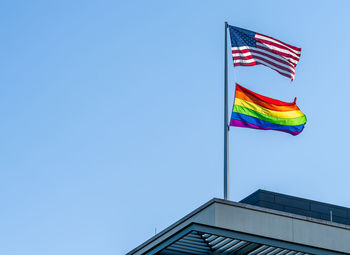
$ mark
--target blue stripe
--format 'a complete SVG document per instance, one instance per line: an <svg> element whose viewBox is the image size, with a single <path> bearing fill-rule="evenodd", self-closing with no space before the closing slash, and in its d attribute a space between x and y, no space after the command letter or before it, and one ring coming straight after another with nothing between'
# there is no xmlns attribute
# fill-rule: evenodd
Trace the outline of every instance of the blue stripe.
<svg viewBox="0 0 350 255"><path fill-rule="evenodd" d="M255 117L249 116L247 115L234 112L232 112L232 114L231 119L243 121L248 123L256 125L264 128L276 130L284 130L294 132L301 132L303 129L305 124L294 126L289 126L276 124L272 123L259 119Z"/></svg>
<svg viewBox="0 0 350 255"><path fill-rule="evenodd" d="M255 32L237 27L233 26L229 26L229 27L231 42L232 47L248 46L252 47L256 47Z"/></svg>

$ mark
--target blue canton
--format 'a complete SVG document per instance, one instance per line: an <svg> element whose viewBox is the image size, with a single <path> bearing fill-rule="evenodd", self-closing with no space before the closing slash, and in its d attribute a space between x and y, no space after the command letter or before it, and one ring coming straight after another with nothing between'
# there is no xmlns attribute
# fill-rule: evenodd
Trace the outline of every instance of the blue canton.
<svg viewBox="0 0 350 255"><path fill-rule="evenodd" d="M229 27L231 42L232 47L248 46L252 47L256 47L255 32L248 30L240 28L233 26L229 26Z"/></svg>

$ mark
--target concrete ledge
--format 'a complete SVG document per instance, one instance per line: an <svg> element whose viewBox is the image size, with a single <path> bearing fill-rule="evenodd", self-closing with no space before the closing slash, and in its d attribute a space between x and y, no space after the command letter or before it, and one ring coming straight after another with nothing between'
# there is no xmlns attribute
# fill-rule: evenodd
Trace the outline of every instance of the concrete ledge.
<svg viewBox="0 0 350 255"><path fill-rule="evenodd" d="M342 253L350 254L350 226L346 225L289 213L261 207L214 198L147 241L128 253L128 255L135 254L143 254L152 248L157 246L186 227L193 223L196 223L228 230L264 237L296 244L300 244Z"/></svg>

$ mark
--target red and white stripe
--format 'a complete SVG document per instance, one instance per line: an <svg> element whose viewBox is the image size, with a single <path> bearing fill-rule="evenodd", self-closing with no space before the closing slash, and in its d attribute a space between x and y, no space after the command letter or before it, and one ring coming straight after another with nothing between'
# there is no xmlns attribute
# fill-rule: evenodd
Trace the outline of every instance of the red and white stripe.
<svg viewBox="0 0 350 255"><path fill-rule="evenodd" d="M256 47L243 46L237 47L232 47L232 54L234 62L234 66L251 66L260 64L264 65L273 69L282 75L291 78L293 81L295 74L295 68L300 58L301 53L301 49L294 46L289 45L271 37L256 33L255 36L256 43Z"/></svg>

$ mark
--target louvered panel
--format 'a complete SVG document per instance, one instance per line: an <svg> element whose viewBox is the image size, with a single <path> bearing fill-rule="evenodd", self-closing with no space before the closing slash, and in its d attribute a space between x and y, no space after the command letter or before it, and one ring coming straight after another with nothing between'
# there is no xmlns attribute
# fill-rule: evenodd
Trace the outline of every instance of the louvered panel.
<svg viewBox="0 0 350 255"><path fill-rule="evenodd" d="M200 255L213 254L236 255L313 255L311 254L307 254L302 252L285 249L281 247L276 247L265 244L243 241L245 240L234 239L223 236L206 233L201 233L196 231L192 231L171 244L167 247L161 251L156 254L163 255L182 255Z"/></svg>

